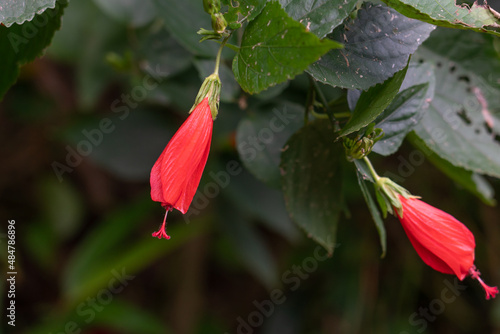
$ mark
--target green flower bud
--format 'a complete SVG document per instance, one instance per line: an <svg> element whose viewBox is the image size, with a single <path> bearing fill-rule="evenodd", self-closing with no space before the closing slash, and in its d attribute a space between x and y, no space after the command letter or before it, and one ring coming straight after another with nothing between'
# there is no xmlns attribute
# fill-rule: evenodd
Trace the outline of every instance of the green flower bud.
<svg viewBox="0 0 500 334"><path fill-rule="evenodd" d="M216 13L215 14L211 14L212 22L212 27L215 32L219 33L223 33L227 26L227 22L222 13Z"/></svg>
<svg viewBox="0 0 500 334"><path fill-rule="evenodd" d="M212 14L217 13L220 11L221 5L220 0L203 0L203 4L205 12L209 13L207 14Z"/></svg>

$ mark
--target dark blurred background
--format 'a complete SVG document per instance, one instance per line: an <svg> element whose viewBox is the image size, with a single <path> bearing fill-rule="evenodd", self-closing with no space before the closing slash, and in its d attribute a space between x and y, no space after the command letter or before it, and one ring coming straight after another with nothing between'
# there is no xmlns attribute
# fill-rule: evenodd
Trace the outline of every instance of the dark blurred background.
<svg viewBox="0 0 500 334"><path fill-rule="evenodd" d="M173 211L168 218L169 241L150 237L162 222L164 210L149 198L149 171L168 141L187 115L203 77L209 74L213 62L204 56L194 58L185 45L170 36L163 22L145 12L112 13L104 1L71 2L64 15L62 30L57 33L45 57L23 67L19 80L0 104L0 215L3 226L15 219L17 280L16 285L17 324L13 333L182 333L500 333L500 300L485 301L480 285L468 278L459 283L454 276L441 274L424 265L411 246L397 219L387 217L388 253L382 260L378 235L358 187L354 170L345 173L348 209L340 221L334 256L326 259L323 250L293 225L285 211L282 193L263 184L247 172L241 164L235 146L235 129L247 114L287 107L300 110L305 101L305 75L253 97L243 95L229 72L230 61L222 68L223 100L216 123L209 160L199 190L205 188L227 169L227 163L236 161L240 171L226 183L219 181L216 193L197 195L187 216ZM500 284L500 209L486 205L445 177L427 161L411 161L416 149L406 144L392 157L371 159L380 173L391 172L404 187L464 222L476 236L476 264L488 284ZM6 264L6 228L0 236L1 263ZM500 181L489 178L496 192L500 192ZM6 281L2 279L3 305L4 310ZM328 94L340 93L324 86Z"/></svg>

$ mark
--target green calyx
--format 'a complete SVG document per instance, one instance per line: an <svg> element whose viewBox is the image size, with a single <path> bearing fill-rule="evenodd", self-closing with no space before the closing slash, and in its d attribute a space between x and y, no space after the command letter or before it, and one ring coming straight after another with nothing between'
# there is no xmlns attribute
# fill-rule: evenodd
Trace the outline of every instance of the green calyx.
<svg viewBox="0 0 500 334"><path fill-rule="evenodd" d="M412 196L410 192L387 177L381 177L377 174L368 158L364 157L363 159L367 164L371 174L374 180L375 186L375 191L377 200L382 210L384 218L386 218L388 213L394 215L394 209L396 210L399 217L403 217L403 209L402 204L399 198L401 196L405 198L421 198L413 195Z"/></svg>
<svg viewBox="0 0 500 334"><path fill-rule="evenodd" d="M393 208L397 211L399 217L403 217L403 211L402 204L398 196L402 196L406 198L415 198L418 196L412 196L407 190L396 183L390 179L385 177L379 177L375 184L377 201L381 207L385 217L387 214L387 212L394 215Z"/></svg>
<svg viewBox="0 0 500 334"><path fill-rule="evenodd" d="M203 83L195 99L195 103L194 104L189 112L190 113L194 110L196 106L200 103L208 96L208 100L213 120L215 120L218 114L219 102L220 98L221 84L219 76L216 72L206 78Z"/></svg>
<svg viewBox="0 0 500 334"><path fill-rule="evenodd" d="M222 34L226 29L227 25L228 25L226 20L223 15L224 14L218 13L214 13L216 14L211 14L211 21L213 30L217 33Z"/></svg>

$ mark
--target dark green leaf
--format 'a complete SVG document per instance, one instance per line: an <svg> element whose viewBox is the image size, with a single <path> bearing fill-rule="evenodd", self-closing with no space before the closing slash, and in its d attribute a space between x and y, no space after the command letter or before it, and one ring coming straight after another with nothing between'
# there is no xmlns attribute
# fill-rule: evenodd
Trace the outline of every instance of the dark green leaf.
<svg viewBox="0 0 500 334"><path fill-rule="evenodd" d="M281 158L282 184L286 205L291 218L313 239L327 249L329 253L333 252L336 236L337 225L342 209L343 200L341 191L342 181L340 173L341 161L344 157L342 144L334 143L333 129L328 121L318 120L297 131L288 141Z"/></svg>
<svg viewBox="0 0 500 334"><path fill-rule="evenodd" d="M357 2L356 0L323 0L315 1L312 3L301 0L280 0L280 3L287 13L293 18L309 28L310 31L319 37L322 38L331 33L334 28L341 24L344 19L349 15L354 8Z"/></svg>
<svg viewBox="0 0 500 334"><path fill-rule="evenodd" d="M185 118L188 110L192 107L194 99L199 90L202 83L200 79L199 72L192 66L187 70L160 82L160 85L154 90L153 90L148 98L155 102L164 105L172 104L176 107L174 111Z"/></svg>
<svg viewBox="0 0 500 334"><path fill-rule="evenodd" d="M500 14L485 3L484 5L474 2L472 6L466 4L458 5L455 0L442 0L438 2L433 0L382 0L387 4L406 16L436 25L452 28L469 29L478 32L487 32L495 35L500 36Z"/></svg>
<svg viewBox="0 0 500 334"><path fill-rule="evenodd" d="M425 83L408 88L399 93L383 113L377 118L375 128L381 128L384 132L384 137L373 146L373 151L379 154L386 156L391 154L397 151L405 137L419 121L423 115L426 95L429 85Z"/></svg>
<svg viewBox="0 0 500 334"><path fill-rule="evenodd" d="M411 143L422 152L429 161L451 179L464 188L479 198L485 203L489 205L495 205L496 203L494 196L494 190L485 178L478 174L460 167L455 166L446 160L441 158L436 154L430 150L427 146L415 133L411 132L408 136Z"/></svg>
<svg viewBox="0 0 500 334"><path fill-rule="evenodd" d="M129 24L135 27L143 26L151 21L155 16L155 7L152 0L129 0L125 1L121 0L93 0L101 9L101 10L114 19L126 24Z"/></svg>
<svg viewBox="0 0 500 334"><path fill-rule="evenodd" d="M394 98L397 94L405 77L408 67L405 67L404 69L398 72L391 78L382 83L370 88L368 91L362 92L354 110L351 118L348 122L342 129L338 135L343 136L349 134L366 126L375 120L379 114L381 114Z"/></svg>
<svg viewBox="0 0 500 334"><path fill-rule="evenodd" d="M385 257L387 245L386 234L385 227L378 208L376 203L373 199L367 186L364 180L365 177L361 174L357 172L358 183L373 219L376 227L379 234L381 249L382 247L382 251L381 258Z"/></svg>
<svg viewBox="0 0 500 334"><path fill-rule="evenodd" d="M0 62L0 101L8 89L17 79L20 66L32 61L37 57L42 55L43 50L49 45L55 32L60 28L61 17L67 4L66 0L58 1L55 9L47 9L42 14L38 15L31 21L21 25L15 24L8 28L4 26L0 26L0 53L2 58Z"/></svg>
<svg viewBox="0 0 500 334"><path fill-rule="evenodd" d="M289 87L290 83L290 81L286 81L286 82L281 83L271 87L254 95L254 97L260 100L269 100L278 97L283 91Z"/></svg>
<svg viewBox="0 0 500 334"><path fill-rule="evenodd" d="M55 9L54 8L56 5L56 0L18 0L14 1L4 0L0 0L0 23L9 28L12 24L16 23L20 25L26 21L30 21L34 18L36 14L40 15L44 11L49 8ZM37 22L45 22L41 20Z"/></svg>
<svg viewBox="0 0 500 334"><path fill-rule="evenodd" d="M496 51L494 45L495 41L500 42L499 38L486 34L480 34L470 31L465 31L457 29L437 28L424 43L424 46L432 50L433 53L447 57L450 60L459 63L463 68L473 72L481 77L489 85L500 88L500 49Z"/></svg>
<svg viewBox="0 0 500 334"><path fill-rule="evenodd" d="M292 243L297 240L300 234L297 228L290 220L287 213L282 193L278 190L272 189L259 182L240 165L241 172L232 178L228 186L224 189L224 193L231 202L252 218L256 219L268 228L278 234L282 236ZM212 179L221 171L220 167L216 173L210 172L208 174Z"/></svg>
<svg viewBox="0 0 500 334"><path fill-rule="evenodd" d="M204 11L202 2L198 0L185 0L181 1L173 0L153 0L157 11L157 16L163 19L165 25L172 35L179 43L189 51L197 55L208 57L215 57L219 46L217 43L211 41L200 43L200 35L196 34L200 28L211 29L211 19L209 14Z"/></svg>
<svg viewBox="0 0 500 334"><path fill-rule="evenodd" d="M233 71L237 80L243 89L250 93L257 93L269 87L290 79L304 71L307 67L330 49L341 47L341 44L328 40L321 40L313 34L306 31L305 27L288 16L278 2L269 2L258 17L249 23L243 34L240 50L233 61Z"/></svg>
<svg viewBox="0 0 500 334"><path fill-rule="evenodd" d="M115 176L132 181L147 181L153 165L174 132L173 128L168 128L156 114L144 109L132 111L123 104L116 105L124 112L100 119L93 119L87 122L82 122L74 126L66 136L67 140L74 149L82 142L87 142L92 152L88 157L97 165L109 170Z"/></svg>
<svg viewBox="0 0 500 334"><path fill-rule="evenodd" d="M416 20L409 19L390 8L379 5L365 4L357 13L357 18L334 30L330 37L334 40L345 44L345 48L341 50L333 50L322 56L320 60L309 67L307 71L317 80L330 85L353 89L366 89L389 78L406 66L410 54L414 53L417 48L429 35L434 28L433 26Z"/></svg>
<svg viewBox="0 0 500 334"><path fill-rule="evenodd" d="M436 77L436 84L435 95L428 110L414 130L430 149L442 158L454 165L477 173L500 177L500 143L498 135L500 131L500 121L498 109L500 102L500 90L494 86L490 85L473 71L465 68L459 63L449 60L446 55L437 55L429 49L422 48L418 53L416 60L426 60L433 66ZM482 57L475 60L478 67L481 67ZM470 43L471 48L480 47ZM473 59L469 57L469 66Z"/></svg>
<svg viewBox="0 0 500 334"><path fill-rule="evenodd" d="M187 69L192 64L192 55L188 52L168 33L164 27L155 27L144 31L138 38L140 42L139 56L140 60L139 64L144 71L156 78L163 78L175 75Z"/></svg>
<svg viewBox="0 0 500 334"><path fill-rule="evenodd" d="M107 54L111 52L123 57L127 46L127 27L123 24L108 18L92 1L84 2L74 0L64 13L64 27L56 33L48 51L50 55L68 62L76 62L76 71L75 75L77 95L77 100L80 108L88 110L94 106L106 87L116 76L116 72L105 59Z"/></svg>
<svg viewBox="0 0 500 334"><path fill-rule="evenodd" d="M289 137L294 133L302 126L304 119L304 107L295 104L288 103L277 105L270 105L265 107L257 106L249 111L249 115L239 123L237 130L236 137L237 146L240 157L246 168L256 177L270 186L279 187L281 177L279 168L281 151Z"/></svg>

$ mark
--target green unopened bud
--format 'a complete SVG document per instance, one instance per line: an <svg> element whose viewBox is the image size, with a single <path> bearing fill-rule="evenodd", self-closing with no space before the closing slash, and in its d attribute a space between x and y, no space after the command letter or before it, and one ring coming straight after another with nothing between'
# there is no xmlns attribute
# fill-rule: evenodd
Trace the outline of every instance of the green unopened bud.
<svg viewBox="0 0 500 334"><path fill-rule="evenodd" d="M358 133L355 139L345 138L343 142L346 153L347 160L351 162L355 160L361 159L367 156L371 152L374 144L378 141L384 136L383 130L379 128L374 128L375 124L373 123L368 125L364 133Z"/></svg>
<svg viewBox="0 0 500 334"><path fill-rule="evenodd" d="M205 79L196 97L195 102L189 113L191 113L197 105L203 101L207 96L213 120L215 120L218 114L219 102L220 98L221 84L219 76L217 74L213 74Z"/></svg>
<svg viewBox="0 0 500 334"><path fill-rule="evenodd" d="M212 29L218 33L223 33L227 26L227 22L222 13L215 13L215 14L211 14L212 22Z"/></svg>
<svg viewBox="0 0 500 334"><path fill-rule="evenodd" d="M374 143L370 138L364 137L358 140L351 140L347 138L344 142L344 146L346 150L346 156L347 160L351 162L358 159L361 159L370 153L373 147Z"/></svg>
<svg viewBox="0 0 500 334"><path fill-rule="evenodd" d="M220 11L221 5L220 0L203 0L203 4L205 12L209 13L207 14L212 14L217 13Z"/></svg>

